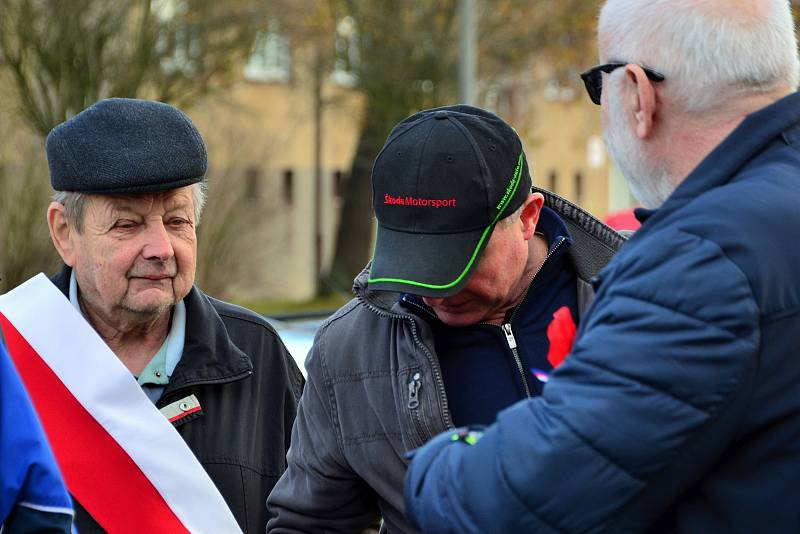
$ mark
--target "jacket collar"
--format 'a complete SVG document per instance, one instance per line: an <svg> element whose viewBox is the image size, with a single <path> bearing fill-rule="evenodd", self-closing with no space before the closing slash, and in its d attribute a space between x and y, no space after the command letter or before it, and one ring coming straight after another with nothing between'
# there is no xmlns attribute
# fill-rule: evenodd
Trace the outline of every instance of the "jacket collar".
<svg viewBox="0 0 800 534"><path fill-rule="evenodd" d="M178 388L198 384L233 382L251 375L253 371L253 363L249 356L233 343L222 319L212 304L211 299L194 285L184 300L186 307L186 336L183 355L171 378L165 394Z"/></svg>
<svg viewBox="0 0 800 534"><path fill-rule="evenodd" d="M796 92L777 101L748 116L691 172L658 210L644 210L636 215L652 224L684 205L688 201L712 189L728 182L758 154L782 134L785 141L795 140L796 132L787 132L800 121L800 92Z"/></svg>
<svg viewBox="0 0 800 534"><path fill-rule="evenodd" d="M229 337L226 327L208 297L194 285L184 300L186 307L186 330L183 354L172 375L162 398L171 392L183 387L199 384L232 382L253 374L253 366L251 358L235 345ZM68 296L71 268L65 265L59 274L52 278L52 282L66 295Z"/></svg>

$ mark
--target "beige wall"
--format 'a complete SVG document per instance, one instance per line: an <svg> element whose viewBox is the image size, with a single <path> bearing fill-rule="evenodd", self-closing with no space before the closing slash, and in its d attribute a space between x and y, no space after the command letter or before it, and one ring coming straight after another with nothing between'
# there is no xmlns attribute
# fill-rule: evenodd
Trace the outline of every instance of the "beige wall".
<svg viewBox="0 0 800 534"><path fill-rule="evenodd" d="M262 213L252 243L242 261L251 264L240 280L232 280L234 296L246 300L269 297L301 300L312 298L316 289L315 241L314 101L310 86L299 81L287 83L261 83L242 80L223 94L210 98L188 111L208 144L210 168L234 168L233 172L211 172L210 180L220 175L232 183L236 180L256 180L256 197L253 201ZM335 190L336 176L348 173L359 129L360 100L355 93L332 83L326 83L323 92L325 102L322 115L322 129L320 221L323 271L331 259L340 202ZM211 182L211 195L220 189ZM289 185L287 175L291 175L291 191L286 190Z"/></svg>
<svg viewBox="0 0 800 534"><path fill-rule="evenodd" d="M609 212L609 164L601 134L600 108L592 104L583 93L574 88L557 88L552 87L538 87L532 91L533 106L531 114L521 132L532 164L533 181L536 185L548 189L580 205L595 215L602 218Z"/></svg>

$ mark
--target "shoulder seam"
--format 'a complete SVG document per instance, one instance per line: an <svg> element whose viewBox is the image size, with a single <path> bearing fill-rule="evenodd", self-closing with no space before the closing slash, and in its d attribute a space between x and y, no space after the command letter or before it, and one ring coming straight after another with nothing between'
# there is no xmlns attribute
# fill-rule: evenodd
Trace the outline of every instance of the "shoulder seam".
<svg viewBox="0 0 800 534"><path fill-rule="evenodd" d="M691 236L713 245L717 250L721 257L735 267L747 284L748 291L751 299L757 304L757 302L750 278L747 275L740 265L734 261L725 253L717 242L713 240L693 232L691 232L683 228L680 228L676 231L686 235ZM760 307L756 306L760 313Z"/></svg>
<svg viewBox="0 0 800 534"><path fill-rule="evenodd" d="M326 328L331 324L336 321L344 317L349 314L355 309L361 305L360 301L354 298L349 302L344 305L330 316L320 325L320 329Z"/></svg>

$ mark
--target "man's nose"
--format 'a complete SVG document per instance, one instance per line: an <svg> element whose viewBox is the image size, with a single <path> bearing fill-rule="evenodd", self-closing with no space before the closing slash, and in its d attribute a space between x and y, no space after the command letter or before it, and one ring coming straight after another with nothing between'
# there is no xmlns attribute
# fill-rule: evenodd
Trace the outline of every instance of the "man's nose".
<svg viewBox="0 0 800 534"><path fill-rule="evenodd" d="M146 242L142 252L145 259L157 259L163 261L167 260L174 256L174 251L170 237L162 221L155 221L147 224L147 229L145 234Z"/></svg>

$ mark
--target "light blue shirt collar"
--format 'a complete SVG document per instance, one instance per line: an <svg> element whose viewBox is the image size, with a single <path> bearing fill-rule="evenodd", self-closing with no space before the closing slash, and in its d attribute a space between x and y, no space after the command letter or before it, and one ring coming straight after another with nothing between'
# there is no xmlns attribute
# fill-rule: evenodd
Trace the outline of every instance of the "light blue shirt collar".
<svg viewBox="0 0 800 534"><path fill-rule="evenodd" d="M182 299L174 306L171 321L171 325L170 330L159 352L165 351L165 369L167 376L167 380L171 376L174 370L181 358L183 352L185 340L186 316L186 308ZM78 289L76 277L74 269L71 272L69 291L69 297L71 304L82 314L78 299Z"/></svg>

